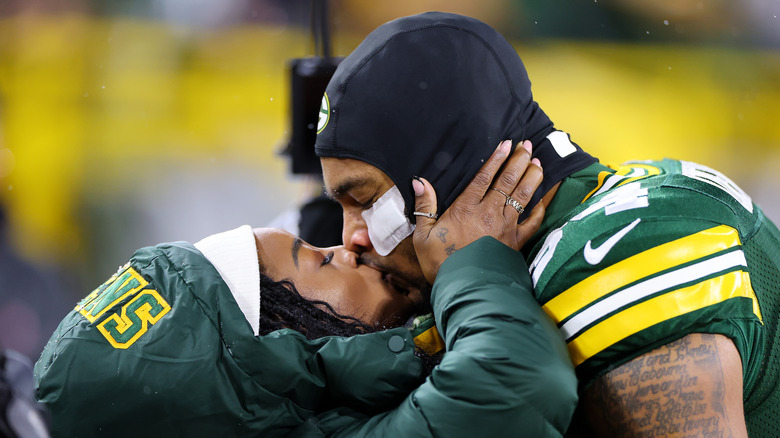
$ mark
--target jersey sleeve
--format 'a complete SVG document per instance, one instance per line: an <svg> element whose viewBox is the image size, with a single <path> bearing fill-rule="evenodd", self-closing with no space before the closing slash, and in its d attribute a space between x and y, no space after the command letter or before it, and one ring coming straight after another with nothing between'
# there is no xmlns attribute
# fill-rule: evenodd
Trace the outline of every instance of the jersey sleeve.
<svg viewBox="0 0 780 438"><path fill-rule="evenodd" d="M761 308L751 281L751 273L744 245L755 230L756 214L744 207L744 200L733 197L711 184L672 172L659 172L604 192L582 203L562 226L552 232L531 267L538 297L546 313L554 320L566 341L582 388L587 386L594 378L644 353L691 333L723 334L733 340L746 362L752 361L752 345L760 334L763 322Z"/></svg>
<svg viewBox="0 0 780 438"><path fill-rule="evenodd" d="M378 415L359 419L342 411L329 412L303 426L330 436L444 436L453 437L494 436L562 436L568 425L576 403L576 381L568 355L558 332L533 298L530 282L522 255L490 238L484 238L452 255L441 268L434 287L432 299L438 327L448 348L442 361L422 385L413 392L396 408Z"/></svg>

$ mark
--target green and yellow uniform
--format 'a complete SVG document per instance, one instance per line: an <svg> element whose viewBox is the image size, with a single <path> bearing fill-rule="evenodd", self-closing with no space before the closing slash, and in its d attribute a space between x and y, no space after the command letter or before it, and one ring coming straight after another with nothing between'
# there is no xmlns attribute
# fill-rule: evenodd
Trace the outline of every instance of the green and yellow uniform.
<svg viewBox="0 0 780 438"><path fill-rule="evenodd" d="M742 358L746 422L751 436L772 436L780 427L780 341L777 328L780 311L780 231L736 184L715 170L690 162L665 160L630 163L615 170L596 163L564 180L548 210L539 239L530 250L530 270L535 286L536 298L558 326L567 343L582 389L598 376L653 349L691 333L723 334L733 341Z"/></svg>

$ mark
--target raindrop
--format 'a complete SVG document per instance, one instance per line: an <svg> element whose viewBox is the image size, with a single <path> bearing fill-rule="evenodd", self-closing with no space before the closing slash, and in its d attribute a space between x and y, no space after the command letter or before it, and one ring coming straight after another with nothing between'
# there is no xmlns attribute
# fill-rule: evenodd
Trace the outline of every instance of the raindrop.
<svg viewBox="0 0 780 438"><path fill-rule="evenodd" d="M422 81L419 84L419 88L422 90L424 90L428 88L428 84L426 82Z"/></svg>
<svg viewBox="0 0 780 438"><path fill-rule="evenodd" d="M8 191L12 191L13 189L13 185L9 185L8 187Z"/></svg>
<svg viewBox="0 0 780 438"><path fill-rule="evenodd" d="M668 25L667 26L669 25L669 21L668 20L664 20L664 25Z"/></svg>
<svg viewBox="0 0 780 438"><path fill-rule="evenodd" d="M84 96L85 98L89 96L89 94L90 93L86 92L83 94L83 98Z"/></svg>
<svg viewBox="0 0 780 438"><path fill-rule="evenodd" d="M270 101L273 101L275 99L272 97L271 96Z"/></svg>
<svg viewBox="0 0 780 438"><path fill-rule="evenodd" d="M646 31L646 34L649 35L650 35L650 31Z"/></svg>
<svg viewBox="0 0 780 438"><path fill-rule="evenodd" d="M103 85L102 84L101 89L105 89L106 87L107 86Z"/></svg>

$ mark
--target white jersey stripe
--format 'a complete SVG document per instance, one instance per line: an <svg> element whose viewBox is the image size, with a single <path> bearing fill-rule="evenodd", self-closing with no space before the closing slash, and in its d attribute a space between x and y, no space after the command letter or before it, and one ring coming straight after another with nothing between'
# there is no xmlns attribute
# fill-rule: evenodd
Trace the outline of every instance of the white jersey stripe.
<svg viewBox="0 0 780 438"><path fill-rule="evenodd" d="M590 306L562 325L560 329L565 339L569 340L573 336L589 325L623 307L661 291L675 287L738 266L747 266L744 254L740 249L655 277L632 286Z"/></svg>

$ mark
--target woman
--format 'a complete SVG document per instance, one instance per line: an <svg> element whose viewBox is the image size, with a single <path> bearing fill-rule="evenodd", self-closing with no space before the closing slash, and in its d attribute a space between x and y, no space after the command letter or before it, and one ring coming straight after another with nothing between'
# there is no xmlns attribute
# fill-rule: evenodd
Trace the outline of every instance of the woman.
<svg viewBox="0 0 780 438"><path fill-rule="evenodd" d="M420 290L399 290L384 273L364 264L342 248L318 249L280 230L243 227L192 244L177 242L140 249L114 276L81 301L56 331L35 367L36 396L51 409L54 436L320 436L325 435L472 436L476 433L513 435L560 436L568 424L576 400L574 375L562 341L530 294L528 271L515 268L524 261L518 252L490 237L470 243L483 234L496 234L505 242L505 223L517 220L517 214L494 204L488 184L509 153L499 149L482 170L491 177L476 179L464 196L480 193L485 200L467 206L480 210L495 209L497 234L487 229L458 233L455 220L446 213L437 221L418 222L416 236L418 256L426 258L430 275L437 276L430 299L448 352L427 378L423 360L416 353L414 332L402 326L424 300ZM504 171L525 176L514 183L531 193L539 183L540 169L530 164L527 152L510 157ZM437 232L449 226L459 250L447 259ZM471 259L495 252L507 252L500 265L478 266ZM418 209L427 212L436 196L427 183L420 192ZM473 269L490 273L491 282L474 281ZM523 235L530 236L542 217L538 213ZM468 265L458 262L469 256Z"/></svg>

